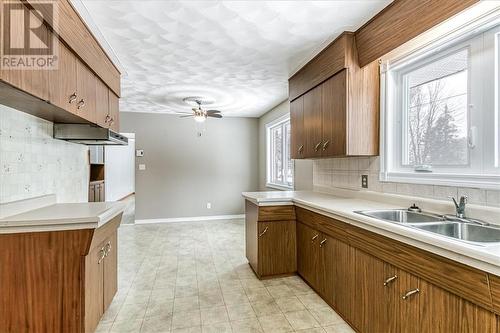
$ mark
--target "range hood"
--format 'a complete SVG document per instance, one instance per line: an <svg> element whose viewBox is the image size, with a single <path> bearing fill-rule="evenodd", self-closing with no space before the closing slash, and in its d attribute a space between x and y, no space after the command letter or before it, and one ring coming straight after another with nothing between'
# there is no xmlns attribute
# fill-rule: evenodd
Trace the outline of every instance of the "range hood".
<svg viewBox="0 0 500 333"><path fill-rule="evenodd" d="M95 125L85 124L70 124L56 123L54 126L54 138L80 144L89 145L128 145L128 138L109 129L100 127Z"/></svg>

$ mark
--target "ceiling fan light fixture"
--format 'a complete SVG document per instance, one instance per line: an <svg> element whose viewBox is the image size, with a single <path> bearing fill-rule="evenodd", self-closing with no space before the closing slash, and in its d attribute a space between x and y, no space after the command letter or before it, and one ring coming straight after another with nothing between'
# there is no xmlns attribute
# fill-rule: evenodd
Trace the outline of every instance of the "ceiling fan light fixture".
<svg viewBox="0 0 500 333"><path fill-rule="evenodd" d="M195 115L194 118L195 121L199 123L201 123L205 122L206 118L206 116L202 115Z"/></svg>

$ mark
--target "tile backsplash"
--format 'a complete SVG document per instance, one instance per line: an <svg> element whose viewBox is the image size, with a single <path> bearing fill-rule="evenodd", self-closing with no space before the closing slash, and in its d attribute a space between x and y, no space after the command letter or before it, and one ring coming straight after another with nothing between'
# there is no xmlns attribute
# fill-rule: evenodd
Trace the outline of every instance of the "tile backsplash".
<svg viewBox="0 0 500 333"><path fill-rule="evenodd" d="M56 194L57 202L86 202L88 197L88 188L89 172L87 147L82 145L70 143L64 141L53 139L53 123L8 107L0 104L0 203L19 200L47 194Z"/></svg>
<svg viewBox="0 0 500 333"><path fill-rule="evenodd" d="M500 191L469 188L464 188L448 186L410 184L402 183L380 182L379 177L380 164L379 157L353 157L349 158L322 159L313 161L313 184L315 188L342 188L358 190L366 190L361 187L361 175L368 175L368 190L385 193L406 195L436 199L447 200L451 196L467 195L469 198L469 203L481 205L500 207Z"/></svg>

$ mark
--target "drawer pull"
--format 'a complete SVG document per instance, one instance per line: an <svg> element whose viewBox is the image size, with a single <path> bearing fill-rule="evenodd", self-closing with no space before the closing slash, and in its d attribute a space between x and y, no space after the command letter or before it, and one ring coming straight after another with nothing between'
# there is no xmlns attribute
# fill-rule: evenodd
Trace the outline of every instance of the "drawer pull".
<svg viewBox="0 0 500 333"><path fill-rule="evenodd" d="M259 235L259 237L261 237L268 231L268 227L266 227Z"/></svg>
<svg viewBox="0 0 500 333"><path fill-rule="evenodd" d="M106 258L111 251L111 245L109 241L108 242L105 247L105 256Z"/></svg>
<svg viewBox="0 0 500 333"><path fill-rule="evenodd" d="M302 154L304 147L304 145L300 145L298 149L298 153L301 154Z"/></svg>
<svg viewBox="0 0 500 333"><path fill-rule="evenodd" d="M323 143L323 145L322 149L325 150L326 150L330 142L328 139L327 141Z"/></svg>
<svg viewBox="0 0 500 333"><path fill-rule="evenodd" d="M316 235L312 237L311 242L314 242L319 236L319 234L316 234Z"/></svg>
<svg viewBox="0 0 500 333"><path fill-rule="evenodd" d="M390 277L385 280L383 285L386 286L388 286L391 282L395 281L398 277L397 275L393 275L395 276Z"/></svg>
<svg viewBox="0 0 500 333"><path fill-rule="evenodd" d="M70 105L71 104L77 99L77 97L76 92L75 92L71 95L70 96L68 101Z"/></svg>
<svg viewBox="0 0 500 333"><path fill-rule="evenodd" d="M402 297L403 300L406 300L411 296L415 294L419 293L419 289L417 287L416 289L409 291L404 295Z"/></svg>
<svg viewBox="0 0 500 333"><path fill-rule="evenodd" d="M317 143L319 144L316 144L315 148L314 148L316 152L318 151L321 145L321 142Z"/></svg>
<svg viewBox="0 0 500 333"><path fill-rule="evenodd" d="M320 245L318 246L322 247L324 247L322 246L326 243L327 239L323 239L320 243Z"/></svg>
<svg viewBox="0 0 500 333"><path fill-rule="evenodd" d="M78 102L77 107L77 109L80 109L85 106L85 101L86 100L82 99Z"/></svg>

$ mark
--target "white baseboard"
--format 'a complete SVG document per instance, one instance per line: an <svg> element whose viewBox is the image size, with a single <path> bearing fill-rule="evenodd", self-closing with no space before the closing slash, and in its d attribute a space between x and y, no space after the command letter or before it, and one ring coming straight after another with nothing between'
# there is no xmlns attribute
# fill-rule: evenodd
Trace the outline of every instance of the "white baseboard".
<svg viewBox="0 0 500 333"><path fill-rule="evenodd" d="M217 220L241 219L246 216L243 214L236 215L228 215L206 216L189 217L173 218L167 218L145 219L139 219L135 220L135 224L141 224L164 223L188 222L204 221Z"/></svg>

